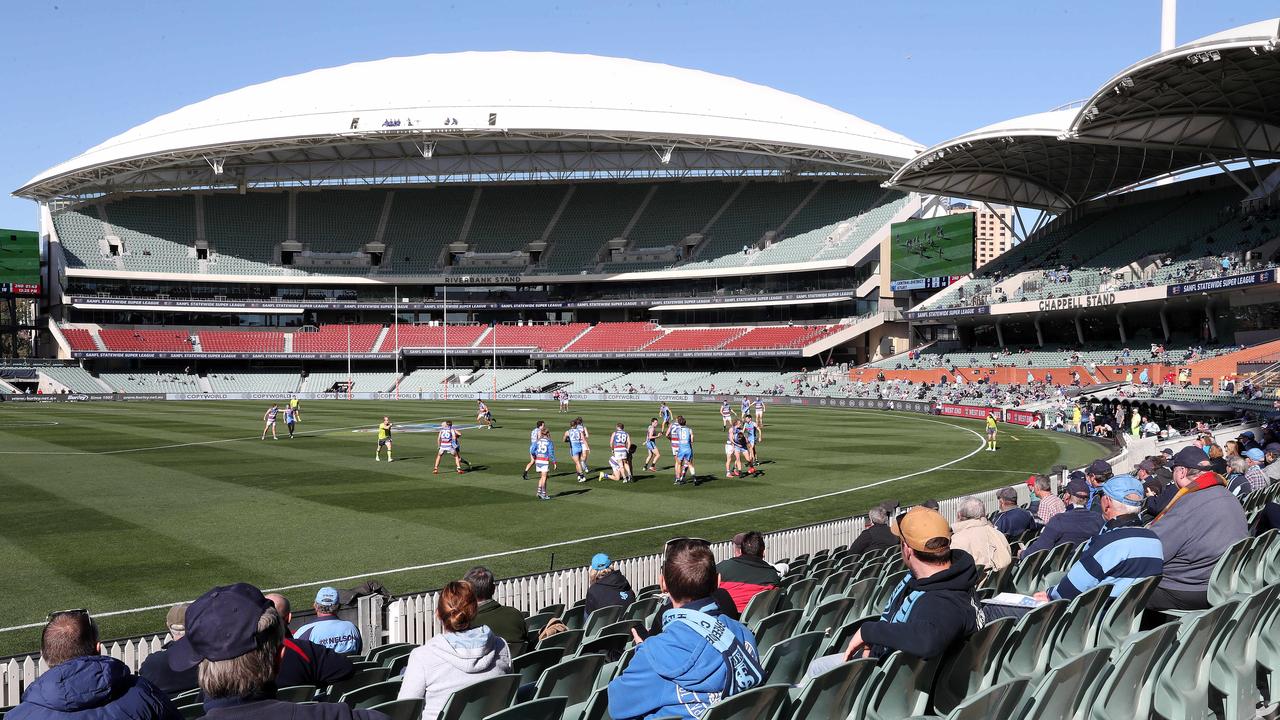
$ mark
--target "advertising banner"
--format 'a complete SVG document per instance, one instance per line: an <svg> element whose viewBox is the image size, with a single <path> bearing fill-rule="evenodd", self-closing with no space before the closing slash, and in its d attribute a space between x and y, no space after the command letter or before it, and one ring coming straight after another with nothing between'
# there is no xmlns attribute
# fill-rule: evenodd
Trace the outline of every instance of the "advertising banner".
<svg viewBox="0 0 1280 720"><path fill-rule="evenodd" d="M1213 292L1218 292L1257 285L1272 284L1276 283L1276 270L1271 269L1261 271L1206 280L1175 284L1167 286L1168 296L1171 297L1194 293Z"/></svg>

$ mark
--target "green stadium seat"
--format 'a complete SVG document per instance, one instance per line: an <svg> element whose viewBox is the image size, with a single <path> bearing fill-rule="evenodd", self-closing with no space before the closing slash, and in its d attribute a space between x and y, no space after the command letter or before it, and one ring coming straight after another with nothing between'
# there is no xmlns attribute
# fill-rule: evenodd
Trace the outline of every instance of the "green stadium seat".
<svg viewBox="0 0 1280 720"><path fill-rule="evenodd" d="M1089 717L1093 720L1127 720L1150 717L1155 680L1168 657L1176 639L1177 626L1171 622L1131 639L1114 657L1110 671L1100 686L1096 699L1091 703Z"/></svg>
<svg viewBox="0 0 1280 720"><path fill-rule="evenodd" d="M785 595L779 605L779 609L790 609L805 610L811 597L817 591L817 581L811 578L804 578L787 587Z"/></svg>
<svg viewBox="0 0 1280 720"><path fill-rule="evenodd" d="M300 686L291 686L283 688L279 688L276 693L276 699L289 702L303 702L315 699L318 691L315 686L307 685ZM183 696L186 697L197 697L200 691L196 690L193 695ZM176 705L179 698L174 698Z"/></svg>
<svg viewBox="0 0 1280 720"><path fill-rule="evenodd" d="M781 610L761 620L751 629L756 638L758 652L765 653L773 645L789 637L797 626L801 618L801 611L797 609Z"/></svg>
<svg viewBox="0 0 1280 720"><path fill-rule="evenodd" d="M1040 678L1048 665L1051 648L1049 641L1056 629L1057 624L1065 615L1069 604L1068 600L1057 600L1045 604L1028 612L1020 618L1011 633L999 664L998 676L1000 680L1023 678Z"/></svg>
<svg viewBox="0 0 1280 720"><path fill-rule="evenodd" d="M942 714L949 713L968 697L996 684L1000 655L1015 625L1014 618L1004 618L988 623L974 633L962 646L947 653L940 663L932 697L934 711Z"/></svg>
<svg viewBox="0 0 1280 720"><path fill-rule="evenodd" d="M390 720L420 720L423 711L424 699L406 699L404 700L395 700L367 708L387 715Z"/></svg>
<svg viewBox="0 0 1280 720"><path fill-rule="evenodd" d="M564 649L566 655L571 655L575 653L582 642L584 637L584 632L581 630L569 630L540 639L535 649L539 650L549 648L560 648Z"/></svg>
<svg viewBox="0 0 1280 720"><path fill-rule="evenodd" d="M810 718L817 720L835 719L840 720L848 717L863 686L868 683L876 668L876 661L869 658L848 661L811 679L804 684L792 710L791 717L795 720Z"/></svg>
<svg viewBox="0 0 1280 720"><path fill-rule="evenodd" d="M983 689L967 697L946 715L946 720L989 720L993 718L1010 718L1017 717L1016 711L1022 704L1031 680L1024 678L1009 681Z"/></svg>
<svg viewBox="0 0 1280 720"><path fill-rule="evenodd" d="M480 720L509 706L515 697L521 678L516 674L509 674L483 680L454 692L446 702L437 720Z"/></svg>
<svg viewBox="0 0 1280 720"><path fill-rule="evenodd" d="M355 709L364 708L396 700L401 686L401 677L356 688L345 692L337 700Z"/></svg>
<svg viewBox="0 0 1280 720"><path fill-rule="evenodd" d="M1240 572L1241 563L1246 557L1252 543L1252 538L1244 538L1229 547L1215 565L1211 573L1208 589L1208 597L1210 605L1220 604L1236 596L1236 587Z"/></svg>
<svg viewBox="0 0 1280 720"><path fill-rule="evenodd" d="M839 596L829 601L823 602L815 608L804 620L801 624L805 631L813 631L828 632L843 625L851 610L858 611L854 601L847 597Z"/></svg>
<svg viewBox="0 0 1280 720"><path fill-rule="evenodd" d="M595 679L605 662L605 656L596 654L578 656L561 662L545 670L537 682L534 694L535 698L562 696L571 704L586 702L594 690Z"/></svg>
<svg viewBox="0 0 1280 720"><path fill-rule="evenodd" d="M1068 659L1058 667L1049 670L1033 689L1028 692L1025 707L1020 711L1012 713L1006 717L1028 720L1083 720L1110 662L1110 649L1098 648Z"/></svg>
<svg viewBox="0 0 1280 720"><path fill-rule="evenodd" d="M753 720L775 717L788 702L789 685L769 683L721 700L709 708L701 720Z"/></svg>
<svg viewBox="0 0 1280 720"><path fill-rule="evenodd" d="M177 707L178 712L186 720L191 720L204 716L204 708L202 703L194 703Z"/></svg>
<svg viewBox="0 0 1280 720"><path fill-rule="evenodd" d="M655 613L661 604L661 599L656 596L649 596L637 600L629 605L623 615L623 619L628 620L638 620L643 622L647 622L649 617Z"/></svg>
<svg viewBox="0 0 1280 720"><path fill-rule="evenodd" d="M813 631L798 634L771 646L762 658L761 663L764 669L766 681L771 684L797 685L820 648L824 644L825 636L822 631Z"/></svg>
<svg viewBox="0 0 1280 720"><path fill-rule="evenodd" d="M926 713L930 702L930 691L933 685L938 665L938 659L927 660L910 656L900 652L894 652L886 658L860 693L850 717L868 720L901 720Z"/></svg>
<svg viewBox="0 0 1280 720"><path fill-rule="evenodd" d="M1138 631L1142 616L1148 600L1161 580L1161 576L1154 576L1134 583L1124 590L1121 596L1112 600L1103 613L1098 616L1098 622L1091 631L1094 638L1094 645L1098 647L1119 647L1126 638Z"/></svg>
<svg viewBox="0 0 1280 720"><path fill-rule="evenodd" d="M1210 647L1211 660L1209 678L1209 692L1210 707L1218 717L1227 720L1246 719L1254 716L1257 673L1257 645L1255 632L1266 610L1274 603L1280 586L1269 586L1241 601L1231 623L1221 630Z"/></svg>
<svg viewBox="0 0 1280 720"><path fill-rule="evenodd" d="M385 681L390 677L390 668L373 668L356 672L352 677L330 685L325 694L331 702L337 701L347 692Z"/></svg>
<svg viewBox="0 0 1280 720"><path fill-rule="evenodd" d="M633 640L629 631L625 633L603 633L582 644L577 653L578 655L599 654L609 657L618 657Z"/></svg>
<svg viewBox="0 0 1280 720"><path fill-rule="evenodd" d="M584 639L588 640L593 638L598 634L600 629L619 620L622 616L625 609L623 606L609 606L596 609L586 620L584 631Z"/></svg>
<svg viewBox="0 0 1280 720"><path fill-rule="evenodd" d="M1206 611L1187 615L1179 625L1177 643L1156 683L1153 699L1153 709L1159 716L1168 720L1206 720L1209 716L1208 688L1211 658L1210 647L1232 620L1239 606L1237 601L1229 601Z"/></svg>
<svg viewBox="0 0 1280 720"><path fill-rule="evenodd" d="M1063 616L1055 626L1055 630L1049 641L1049 645L1052 649L1049 660L1051 666L1056 667L1067 660L1089 649L1092 642L1089 631L1102 613L1110 595L1111 586L1103 584L1095 587L1071 600Z"/></svg>
<svg viewBox="0 0 1280 720"><path fill-rule="evenodd" d="M535 683L545 670L559 663L566 654L563 647L550 647L537 649L526 653L512 660L512 672L521 676L521 685Z"/></svg>
<svg viewBox="0 0 1280 720"><path fill-rule="evenodd" d="M1265 610L1261 619L1258 623L1255 635L1259 685L1264 706L1280 705L1280 603L1273 601L1271 606Z"/></svg>
<svg viewBox="0 0 1280 720"><path fill-rule="evenodd" d="M489 716L484 720L561 720L568 704L567 697L545 697L517 704Z"/></svg>
<svg viewBox="0 0 1280 720"><path fill-rule="evenodd" d="M751 627L764 618L775 612L782 598L782 591L778 588L771 588L759 592L752 596L740 616L740 621L744 626Z"/></svg>

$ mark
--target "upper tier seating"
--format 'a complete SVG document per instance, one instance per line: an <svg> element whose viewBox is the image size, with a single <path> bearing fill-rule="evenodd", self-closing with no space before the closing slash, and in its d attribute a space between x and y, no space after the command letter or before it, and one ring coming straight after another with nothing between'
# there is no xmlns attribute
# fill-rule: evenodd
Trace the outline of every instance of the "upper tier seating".
<svg viewBox="0 0 1280 720"><path fill-rule="evenodd" d="M107 350L113 351L144 352L195 352L188 331L140 329L101 329L99 336Z"/></svg>
<svg viewBox="0 0 1280 720"><path fill-rule="evenodd" d="M519 185L515 186L493 186L483 188L477 208L466 238L473 252L486 253L501 253L522 250L529 243L540 239L567 192L567 185Z"/></svg>
<svg viewBox="0 0 1280 720"><path fill-rule="evenodd" d="M497 325L485 340L484 345L494 343L500 347L534 347L541 351L553 352L558 351L584 331L591 327L586 323L571 323L567 324L533 325Z"/></svg>
<svg viewBox="0 0 1280 720"><path fill-rule="evenodd" d="M230 331L202 330L197 335L203 352L255 353L278 353L284 351L284 334L280 332L262 331Z"/></svg>
<svg viewBox="0 0 1280 720"><path fill-rule="evenodd" d="M700 328L696 329L674 329L645 347L645 351L666 350L710 350L723 347L726 343L744 333L744 328Z"/></svg>
<svg viewBox="0 0 1280 720"><path fill-rule="evenodd" d="M73 351L97 351L99 348L92 335L90 330L82 328L66 327L60 329Z"/></svg>
<svg viewBox="0 0 1280 720"><path fill-rule="evenodd" d="M654 340L662 334L661 330L651 322L608 322L597 324L583 336L565 348L565 352L621 352L638 350Z"/></svg>
<svg viewBox="0 0 1280 720"><path fill-rule="evenodd" d="M798 325L796 326L773 326L753 328L741 336L726 343L724 349L790 348L800 348L814 341L823 335L829 327L825 325Z"/></svg>
<svg viewBox="0 0 1280 720"><path fill-rule="evenodd" d="M541 263L548 272L571 274L595 271L597 258L608 241L621 235L652 187L646 184L583 184L575 187L572 197L557 221L548 238L550 244Z"/></svg>
<svg viewBox="0 0 1280 720"><path fill-rule="evenodd" d="M237 194L216 194L203 197L205 230L211 249L210 272L220 274L245 274L249 275L278 274L282 272L275 254L276 247L287 238L288 218L288 194L284 192L253 192L241 196Z"/></svg>
<svg viewBox="0 0 1280 720"><path fill-rule="evenodd" d="M303 353L309 352L328 353L344 353L348 351L355 353L367 353L373 351L373 345L382 330L382 325L325 325L314 331L293 333L293 351Z"/></svg>
<svg viewBox="0 0 1280 720"><path fill-rule="evenodd" d="M383 238L387 251L384 261L385 272L397 274L419 274L439 271L448 244L458 240L474 195L474 189L463 187L443 187L436 189L401 189L395 191Z"/></svg>
<svg viewBox="0 0 1280 720"><path fill-rule="evenodd" d="M398 329L399 347L404 348L420 347L431 348L445 347L447 339L447 347L471 347L487 328L483 325L467 324L461 325L451 324L446 328L442 325L409 325L401 324ZM393 352L396 345L396 331L392 327L385 336L378 352Z"/></svg>

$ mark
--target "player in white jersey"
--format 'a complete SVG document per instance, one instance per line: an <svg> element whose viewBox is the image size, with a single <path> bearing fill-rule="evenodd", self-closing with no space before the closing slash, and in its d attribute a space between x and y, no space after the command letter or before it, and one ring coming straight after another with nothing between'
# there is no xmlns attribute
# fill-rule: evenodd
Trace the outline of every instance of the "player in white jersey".
<svg viewBox="0 0 1280 720"><path fill-rule="evenodd" d="M559 412L564 413L569 412L569 404L570 400L567 391L561 389L558 394L559 406Z"/></svg>
<svg viewBox="0 0 1280 720"><path fill-rule="evenodd" d="M276 424L277 416L279 412L279 408L278 404L273 404L266 412L263 417L264 427L261 439L265 440L266 433L268 429L271 431L273 438L278 440L276 429Z"/></svg>
<svg viewBox="0 0 1280 720"><path fill-rule="evenodd" d="M726 457L725 464L725 477L741 477L744 470L743 460L746 449L746 439L741 420L735 420L732 427L728 430L724 448Z"/></svg>
<svg viewBox="0 0 1280 720"><path fill-rule="evenodd" d="M551 500L550 496L545 492L549 467L553 469L557 466L553 442L550 438L547 430L541 421L535 435L529 449L532 463L539 475L538 489L536 497L540 500Z"/></svg>
<svg viewBox="0 0 1280 720"><path fill-rule="evenodd" d="M720 413L722 420L722 429L726 430L730 427L733 417L733 413L729 403L727 400L722 402L720 409Z"/></svg>
<svg viewBox="0 0 1280 720"><path fill-rule="evenodd" d="M463 474L460 451L459 431L453 428L452 420L445 420L442 428L438 433L438 453L433 469L433 474L438 474L441 457L446 454L453 456L457 474Z"/></svg>
<svg viewBox="0 0 1280 720"><path fill-rule="evenodd" d="M658 418L652 418L650 423L646 431L646 440L645 444L647 452L644 468L646 470L657 471L656 465L660 457L658 449L658 439L662 434L662 430Z"/></svg>
<svg viewBox="0 0 1280 720"><path fill-rule="evenodd" d="M581 431L582 457L582 464L584 473L590 473L590 468L588 464L588 460L591 450L589 442L590 435L583 420L580 416L576 418L576 422Z"/></svg>
<svg viewBox="0 0 1280 720"><path fill-rule="evenodd" d="M619 422L610 437L610 448L611 452L609 462L612 471L609 475L609 479L626 483L633 481L630 462L631 448L631 441L623 423ZM598 480L602 480L606 477L604 472L600 471Z"/></svg>
<svg viewBox="0 0 1280 720"><path fill-rule="evenodd" d="M535 444L542 435L545 428L545 421L539 420L531 431L530 440L531 447ZM523 480L528 480L528 471L532 468L535 463L534 459L531 454L531 458L524 469L522 476Z"/></svg>
<svg viewBox="0 0 1280 720"><path fill-rule="evenodd" d="M491 412L486 404L481 400L477 398L477 422L483 424L486 429L492 429L494 424L494 420Z"/></svg>

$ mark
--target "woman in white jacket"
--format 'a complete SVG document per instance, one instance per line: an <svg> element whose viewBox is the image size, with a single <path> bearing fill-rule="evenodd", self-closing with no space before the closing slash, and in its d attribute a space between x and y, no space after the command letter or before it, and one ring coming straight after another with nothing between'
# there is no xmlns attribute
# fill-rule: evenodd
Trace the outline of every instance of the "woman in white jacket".
<svg viewBox="0 0 1280 720"><path fill-rule="evenodd" d="M411 652L397 699L424 699L423 720L435 720L453 692L477 682L511 672L511 656L506 642L484 626L472 628L471 624L476 615L478 603L471 585L463 580L449 583L440 593L436 614L446 630Z"/></svg>

